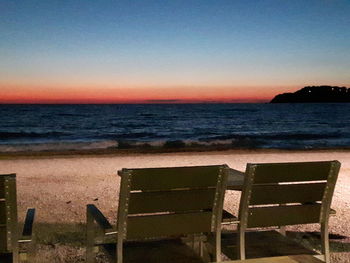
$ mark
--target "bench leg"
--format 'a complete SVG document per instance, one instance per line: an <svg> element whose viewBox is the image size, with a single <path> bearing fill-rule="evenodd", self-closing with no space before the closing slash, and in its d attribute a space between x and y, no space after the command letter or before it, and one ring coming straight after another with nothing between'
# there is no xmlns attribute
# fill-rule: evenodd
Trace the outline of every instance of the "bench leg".
<svg viewBox="0 0 350 263"><path fill-rule="evenodd" d="M93 263L95 262L94 243L94 220L92 216L91 216L89 212L87 212L86 239L86 262L89 263Z"/></svg>
<svg viewBox="0 0 350 263"><path fill-rule="evenodd" d="M321 223L321 247L322 247L321 251L324 256L325 261L326 263L330 263L330 258L329 241L328 224L324 223Z"/></svg>

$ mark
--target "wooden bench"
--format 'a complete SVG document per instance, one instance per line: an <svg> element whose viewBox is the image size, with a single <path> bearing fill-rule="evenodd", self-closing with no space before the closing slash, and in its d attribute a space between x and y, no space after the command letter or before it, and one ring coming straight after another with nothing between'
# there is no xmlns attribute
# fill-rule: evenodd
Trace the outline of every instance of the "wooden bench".
<svg viewBox="0 0 350 263"><path fill-rule="evenodd" d="M305 254L317 254L317 252L302 247L285 236L284 226L320 223L321 235L321 252L318 256L328 263L330 262L328 228L329 217L332 212L330 206L340 167L339 161L322 161L320 162L279 163L247 164L242 191L238 217L234 217L224 212L224 223L236 223L238 228L237 233L225 234L222 241L223 251L230 259L246 259L246 253L249 258ZM268 231L262 232L253 229L272 228L282 228L282 232Z"/></svg>
<svg viewBox="0 0 350 263"><path fill-rule="evenodd" d="M124 169L118 173L121 177L121 181L116 230L112 226L100 211L93 205L87 205L87 263L95 262L95 249L101 248L112 261L120 263L125 262L182 262L191 263L204 262L203 249L207 233L212 233L214 237L214 261L221 261L221 225L224 196L227 184L228 165L215 165L213 166L201 166L179 167L134 169ZM197 252L187 244L196 244Z"/></svg>
<svg viewBox="0 0 350 263"><path fill-rule="evenodd" d="M5 175L0 175L0 262L3 263L34 262L35 252L35 243L33 239L33 234L32 230L35 213L35 209L28 209L26 216L22 233L18 233L17 203L16 184L16 174L7 174Z"/></svg>

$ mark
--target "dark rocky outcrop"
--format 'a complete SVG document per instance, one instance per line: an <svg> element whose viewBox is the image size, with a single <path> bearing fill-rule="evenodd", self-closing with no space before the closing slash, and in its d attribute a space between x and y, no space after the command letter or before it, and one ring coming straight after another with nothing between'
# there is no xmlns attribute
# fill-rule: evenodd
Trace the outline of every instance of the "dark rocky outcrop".
<svg viewBox="0 0 350 263"><path fill-rule="evenodd" d="M307 86L293 93L286 93L280 94L276 96L272 99L270 103L341 103L350 102L350 88L334 86Z"/></svg>

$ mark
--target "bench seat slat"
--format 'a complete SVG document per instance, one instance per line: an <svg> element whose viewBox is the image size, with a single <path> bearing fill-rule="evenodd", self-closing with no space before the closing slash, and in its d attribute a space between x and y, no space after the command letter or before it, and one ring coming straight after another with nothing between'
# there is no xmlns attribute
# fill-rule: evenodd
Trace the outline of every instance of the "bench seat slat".
<svg viewBox="0 0 350 263"><path fill-rule="evenodd" d="M179 235L196 233L205 232L210 229L211 223L211 212L202 212L200 213L186 213L162 215L128 217L127 222L128 229L127 234L127 239L150 238L168 236L175 236Z"/></svg>
<svg viewBox="0 0 350 263"><path fill-rule="evenodd" d="M155 191L160 190L168 190L180 188L200 188L215 187L217 183L217 175L220 167L216 165L216 166L188 167L159 168L137 169L132 169L132 175L131 190ZM129 171L127 169L123 169L121 173Z"/></svg>
<svg viewBox="0 0 350 263"><path fill-rule="evenodd" d="M212 207L215 195L215 189L203 189L199 190L179 190L173 191L151 192L145 192L130 193L129 214L140 213L169 212L189 211L198 210L203 210L212 209Z"/></svg>
<svg viewBox="0 0 350 263"><path fill-rule="evenodd" d="M290 184L282 185L278 184L272 185L252 185L252 193L250 203L252 205L274 204L297 203L302 203L320 201L322 200L325 187L326 187L326 183L314 183L312 184L308 183L303 184Z"/></svg>
<svg viewBox="0 0 350 263"><path fill-rule="evenodd" d="M304 163L301 162L297 163L278 163L258 165L257 166L255 173L260 175L255 177L254 184L266 183L292 182L311 181L327 180L331 166L331 162L310 162Z"/></svg>
<svg viewBox="0 0 350 263"><path fill-rule="evenodd" d="M320 204L314 204L310 205L301 205L283 206L263 207L259 207L249 208L249 216L248 227L257 227L278 226L282 226L300 224L305 224L319 222L321 206Z"/></svg>

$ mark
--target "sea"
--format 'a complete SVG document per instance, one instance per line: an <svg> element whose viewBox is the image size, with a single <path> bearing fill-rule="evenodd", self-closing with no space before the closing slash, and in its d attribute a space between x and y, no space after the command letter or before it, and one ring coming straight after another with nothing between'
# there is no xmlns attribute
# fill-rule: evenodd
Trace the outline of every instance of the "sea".
<svg viewBox="0 0 350 263"><path fill-rule="evenodd" d="M208 148L223 147L231 149L319 149L350 148L350 103L268 104L123 104L101 105L0 105L0 152L43 151L108 149L156 148L161 149L195 147Z"/></svg>

